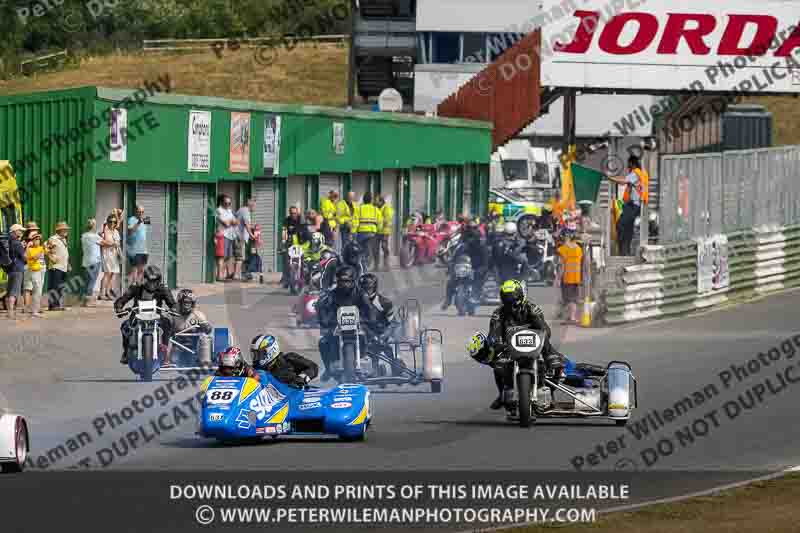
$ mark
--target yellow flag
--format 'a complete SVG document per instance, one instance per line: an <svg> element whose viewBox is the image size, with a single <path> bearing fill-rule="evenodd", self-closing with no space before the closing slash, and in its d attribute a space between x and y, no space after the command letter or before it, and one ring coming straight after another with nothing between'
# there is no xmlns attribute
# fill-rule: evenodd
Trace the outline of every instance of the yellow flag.
<svg viewBox="0 0 800 533"><path fill-rule="evenodd" d="M15 175L13 169L8 160L0 160L0 208L4 208L13 205L19 208L19 194Z"/></svg>
<svg viewBox="0 0 800 533"><path fill-rule="evenodd" d="M563 210L571 211L576 209L576 201L571 164L576 160L576 145L570 145L567 155L562 155L561 160L562 165L561 182L561 196L560 203Z"/></svg>

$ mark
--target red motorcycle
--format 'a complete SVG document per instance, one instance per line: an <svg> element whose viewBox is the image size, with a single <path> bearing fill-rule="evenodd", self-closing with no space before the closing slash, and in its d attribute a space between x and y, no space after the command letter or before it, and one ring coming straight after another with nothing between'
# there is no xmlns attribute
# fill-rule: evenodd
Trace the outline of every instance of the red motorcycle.
<svg viewBox="0 0 800 533"><path fill-rule="evenodd" d="M457 222L446 222L438 225L432 224L409 224L403 237L399 255L400 263L403 268L409 268L415 265L431 264L438 260L446 265L446 255L447 243L461 225Z"/></svg>

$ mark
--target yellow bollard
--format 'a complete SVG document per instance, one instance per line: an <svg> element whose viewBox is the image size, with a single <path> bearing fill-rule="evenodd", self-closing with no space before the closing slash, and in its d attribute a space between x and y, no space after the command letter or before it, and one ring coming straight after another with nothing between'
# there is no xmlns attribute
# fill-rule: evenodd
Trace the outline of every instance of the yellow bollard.
<svg viewBox="0 0 800 533"><path fill-rule="evenodd" d="M592 324L591 311L591 302L589 296L587 295L584 302L583 311L581 318L581 324L580 322L581 327L590 328Z"/></svg>

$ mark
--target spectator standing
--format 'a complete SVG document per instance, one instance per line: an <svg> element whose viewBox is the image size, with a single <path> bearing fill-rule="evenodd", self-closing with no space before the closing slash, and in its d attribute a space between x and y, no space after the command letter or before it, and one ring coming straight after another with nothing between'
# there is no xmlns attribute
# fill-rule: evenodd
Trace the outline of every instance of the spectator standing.
<svg viewBox="0 0 800 533"><path fill-rule="evenodd" d="M96 220L93 218L88 218L85 232L81 235L82 255L82 266L84 270L84 285L82 306L87 307L94 307L93 297L94 295L94 290L99 273L102 269L101 256L101 243L104 239L96 232Z"/></svg>
<svg viewBox="0 0 800 533"><path fill-rule="evenodd" d="M119 276L121 269L121 238L118 229L120 222L115 210L108 216L102 230L100 245L101 247L101 260L103 275L98 300L107 300L111 301L115 300L114 291L114 287L115 275Z"/></svg>
<svg viewBox="0 0 800 533"><path fill-rule="evenodd" d="M623 210L618 222L617 233L619 237L620 249L620 254L624 256L633 255L632 244L635 223L635 219L641 214L641 206L648 203L649 175L642 169L639 157L631 156L628 160L628 174L624 177L609 177L609 181L626 186L623 198Z"/></svg>
<svg viewBox="0 0 800 533"><path fill-rule="evenodd" d="M232 279L233 275L231 262L234 257L234 246L238 236L237 220L231 209L232 203L231 197L227 195L219 195L217 201L216 217L217 223L217 231L222 233L223 240L223 253L222 257L217 257L217 270L216 277L217 281L223 281Z"/></svg>
<svg viewBox="0 0 800 533"><path fill-rule="evenodd" d="M372 204L372 194L368 192L363 195L363 203L357 208L355 220L353 226L357 234L357 242L362 248L367 255L367 262L372 261L377 268L378 258L378 254L376 238L378 231L383 225L381 210Z"/></svg>
<svg viewBox="0 0 800 533"><path fill-rule="evenodd" d="M306 214L306 222L308 231L312 234L317 232L321 232L322 224L324 220L315 210L309 209Z"/></svg>
<svg viewBox="0 0 800 533"><path fill-rule="evenodd" d="M8 318L12 320L16 320L16 302L21 296L25 267L25 249L22 243L21 239L25 229L19 224L15 224L10 227L9 234L9 256L11 261L9 265L6 269L7 279L6 308L8 311Z"/></svg>
<svg viewBox="0 0 800 533"><path fill-rule="evenodd" d="M379 270L379 260L380 252L382 249L384 261L384 271L390 271L390 253L389 240L393 232L394 210L391 204L391 196L387 196L379 195L377 199L377 206L380 210L382 222L377 238L378 242L375 247L375 270Z"/></svg>
<svg viewBox="0 0 800 533"><path fill-rule="evenodd" d="M574 239L574 233L570 231L565 231L563 235L565 242L558 249L558 253L560 257L560 266L559 264L562 303L568 311L569 321L574 323L578 323L577 310L577 306L579 295L579 291L582 281L582 271L583 251L581 247Z"/></svg>
<svg viewBox="0 0 800 533"><path fill-rule="evenodd" d="M324 220L321 226L321 230L325 239L327 244L337 250L336 237L337 228L336 215L336 204L339 198L338 191L330 190L327 197L322 198L320 204L321 213Z"/></svg>
<svg viewBox="0 0 800 533"><path fill-rule="evenodd" d="M148 248L147 239L150 221L149 217L145 217L145 210L141 205L137 205L135 209L135 214L128 219L127 224L127 233L126 248L130 271L128 274L128 284L142 283L143 279L144 271L148 261Z"/></svg>
<svg viewBox="0 0 800 533"><path fill-rule="evenodd" d="M38 318L42 317L40 310L41 303L44 286L46 268L45 249L42 243L41 233L36 232L34 233L29 233L29 238L28 245L25 251L26 261L27 266L24 277L23 287L32 317Z"/></svg>
<svg viewBox="0 0 800 533"><path fill-rule="evenodd" d="M242 279L242 264L249 259L246 253L248 245L253 238L253 228L252 219L255 208L255 198L248 198L244 206L239 209L235 216L239 223L238 229L239 233L239 239L241 252L238 256L235 267L235 277L238 281Z"/></svg>
<svg viewBox="0 0 800 533"><path fill-rule="evenodd" d="M346 243L350 240L353 229L353 220L356 215L355 211L356 207L355 202L355 193L350 191L347 196L347 200L341 200L336 204L337 216L337 220L340 230L340 238L341 242L340 246L343 248Z"/></svg>
<svg viewBox="0 0 800 533"><path fill-rule="evenodd" d="M64 304L64 296L67 273L72 269L69 262L68 235L70 227L63 221L56 224L55 229L55 234L49 238L46 245L49 263L48 277L49 299L49 311L63 311L67 309Z"/></svg>

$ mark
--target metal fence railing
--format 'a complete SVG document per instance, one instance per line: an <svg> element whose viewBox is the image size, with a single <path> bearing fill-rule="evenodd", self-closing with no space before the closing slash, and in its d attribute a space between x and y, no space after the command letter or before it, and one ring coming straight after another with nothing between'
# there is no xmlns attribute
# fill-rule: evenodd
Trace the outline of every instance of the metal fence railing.
<svg viewBox="0 0 800 533"><path fill-rule="evenodd" d="M666 156L661 159L660 170L661 189L660 238L662 243L676 242L697 237L702 237L770 224L787 225L800 220L800 145L773 148L705 154Z"/></svg>

